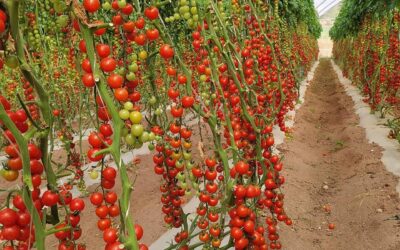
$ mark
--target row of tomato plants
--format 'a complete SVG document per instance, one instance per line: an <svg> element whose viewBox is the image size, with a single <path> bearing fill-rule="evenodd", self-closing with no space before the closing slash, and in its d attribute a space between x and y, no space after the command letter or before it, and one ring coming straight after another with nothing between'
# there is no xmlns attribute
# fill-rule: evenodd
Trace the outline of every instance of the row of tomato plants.
<svg viewBox="0 0 400 250"><path fill-rule="evenodd" d="M372 110L380 113L383 117L388 114L392 116L387 125L392 129L390 137L396 139L400 142L400 29L400 21L399 4L390 9L388 6L379 12L367 11L360 17L360 25L358 25L354 34L344 36L336 37L337 33L340 29L338 21L333 34L335 42L333 52L335 60L342 69L345 76L349 78L362 90L362 94L365 96L364 101L369 104ZM342 12L350 11L351 5L343 8Z"/></svg>
<svg viewBox="0 0 400 250"><path fill-rule="evenodd" d="M297 102L299 83L318 55L314 22L311 28L304 16L290 17L297 22L295 26L286 19L290 6L286 0L268 3L246 0L218 1L211 0L170 2L77 0L44 2L7 0L0 13L0 30L6 50L3 79L14 84L3 88L9 95L1 97L0 118L8 160L1 173L6 180L16 181L22 171L22 187L8 192L6 202L0 213L1 232L4 249L45 249L45 236L54 235L59 241L58 249L85 249L85 245L78 243L82 233L78 222L85 206L83 197L71 197L71 186L83 182L84 162L88 159L102 176L97 190L90 194L90 202L96 207L97 227L102 231L106 249L147 249L146 244L140 243L143 233L142 227L134 223L134 216L130 212L131 195L134 183L129 179L127 167L121 157L121 152L146 146L153 151L154 172L162 178L161 197L164 220L170 227L181 228L169 249L193 249L200 246L218 249L269 249L280 249L278 221L291 225L292 221L285 212L281 187L284 183L282 157L273 153L274 140L271 129L276 125L286 132L285 115ZM187 123L189 115L210 126L213 148L196 163L192 157L192 128ZM73 143L71 133L89 124L96 129L87 137L91 148L85 153ZM183 196L192 191L200 201L194 221L190 222L182 207ZM53 157L54 140L58 137L62 139L67 163L56 162ZM70 183L60 185L57 180L70 173ZM118 175L122 191L119 195L113 191ZM106 155L114 160L116 169L106 164ZM308 13L315 13L311 2L307 0ZM223 238L229 238L227 245L221 246ZM269 211L269 215L263 219L263 211Z"/></svg>

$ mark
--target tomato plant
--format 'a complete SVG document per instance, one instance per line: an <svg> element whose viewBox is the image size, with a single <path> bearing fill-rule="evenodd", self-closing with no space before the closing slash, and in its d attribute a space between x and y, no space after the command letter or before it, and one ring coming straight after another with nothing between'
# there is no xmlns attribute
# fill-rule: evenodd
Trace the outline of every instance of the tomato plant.
<svg viewBox="0 0 400 250"><path fill-rule="evenodd" d="M400 102L399 67L399 60L400 56L399 47L400 42L399 37L400 14L399 13L399 1L364 1L361 3L349 0L344 2L344 5L330 33L335 42L333 53L336 61L343 70L344 75L348 77L362 90L362 94L365 96L364 101L369 104L373 112L377 111L383 117L389 113L393 118L388 121L388 125L392 130L389 136L400 141L400 121L399 106Z"/></svg>
<svg viewBox="0 0 400 250"><path fill-rule="evenodd" d="M96 190L88 196L97 217L97 227L102 231L105 249L148 249L140 240L146 232L129 214L133 185L123 153L147 147L152 151L155 175L159 175L163 218L167 225L180 229L169 249L187 249L195 247L194 238L198 238L205 248L268 249L281 248L277 229L279 221L291 226L292 222L284 209L284 196L280 189L284 183L282 156L272 153L275 143L272 132L275 125L286 133L285 116L295 106L298 96L298 85L319 55L316 40L321 30L312 1L286 0L262 1L242 0L220 1L111 1L87 0L26 2L7 0L0 15L0 32L13 38L8 40L1 77L9 84L1 91L0 122L7 162L1 174L8 181L17 181L20 172L23 178L22 187L8 197L14 201L0 212L0 222L8 245L45 248L45 237L53 235L59 241L58 249L86 249L79 241L83 232L79 225L82 213L88 205L75 193L74 188L85 191L85 173L98 182ZM206 124L211 132L212 149L207 151L200 147L201 159L193 158L193 135L201 129L190 124L189 119L196 119L201 126ZM199 200L194 221L190 220L182 208L185 196L191 193ZM19 224L29 219L34 226L22 235ZM60 149L67 158L66 162L55 159L54 154ZM267 220L261 221L261 211L268 212ZM121 183L121 193L113 190L117 183ZM228 244L222 247L224 237L230 237ZM90 129L85 139L83 135L85 129ZM89 148L83 150L86 140Z"/></svg>

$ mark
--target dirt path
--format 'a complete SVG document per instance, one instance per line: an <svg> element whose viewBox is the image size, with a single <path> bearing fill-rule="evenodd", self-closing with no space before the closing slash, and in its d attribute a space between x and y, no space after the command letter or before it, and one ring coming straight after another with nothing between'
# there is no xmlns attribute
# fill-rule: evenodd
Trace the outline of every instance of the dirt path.
<svg viewBox="0 0 400 250"><path fill-rule="evenodd" d="M400 203L395 189L398 179L386 171L380 160L381 150L378 146L370 144L366 139L364 129L358 126L358 118L354 113L352 99L347 96L334 71L329 60L322 60L316 71L314 80L307 91L304 104L296 116L293 138L280 148L285 155L287 184L285 188L287 212L295 222L294 228L283 227L281 236L284 249L297 250L305 250L318 249L353 250L378 249L391 250L400 249L400 228L396 221L384 221L389 217L400 213ZM328 230L328 225L331 221L337 226L333 231ZM332 209L330 213L325 211L324 206Z"/></svg>

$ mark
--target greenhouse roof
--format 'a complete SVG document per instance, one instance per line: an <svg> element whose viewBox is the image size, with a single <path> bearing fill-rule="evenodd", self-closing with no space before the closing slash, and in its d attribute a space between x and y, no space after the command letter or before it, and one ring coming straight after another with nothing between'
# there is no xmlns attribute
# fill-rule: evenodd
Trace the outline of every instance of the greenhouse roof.
<svg viewBox="0 0 400 250"><path fill-rule="evenodd" d="M341 0L314 0L315 8L316 8L318 13L320 17L324 15L326 13L332 8L341 2Z"/></svg>

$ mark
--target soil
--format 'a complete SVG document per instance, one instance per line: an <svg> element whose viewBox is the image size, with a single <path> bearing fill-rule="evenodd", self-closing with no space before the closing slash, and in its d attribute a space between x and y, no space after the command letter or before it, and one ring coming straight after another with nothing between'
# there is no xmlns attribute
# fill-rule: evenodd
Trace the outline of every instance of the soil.
<svg viewBox="0 0 400 250"><path fill-rule="evenodd" d="M296 115L296 120L291 140L282 145L280 149L285 156L287 184L284 188L286 203L286 212L295 220L292 228L282 227L281 239L284 249L296 250L311 249L322 249L327 250L334 249L345 250L380 249L391 250L400 249L400 227L397 221L387 219L399 213L399 197L395 189L398 179L386 170L380 160L381 156L381 148L367 141L364 129L358 126L358 117L355 115L351 98L347 96L335 73L329 60L322 59L314 78L306 93L305 102ZM328 223L335 223L335 230L328 230Z"/></svg>

